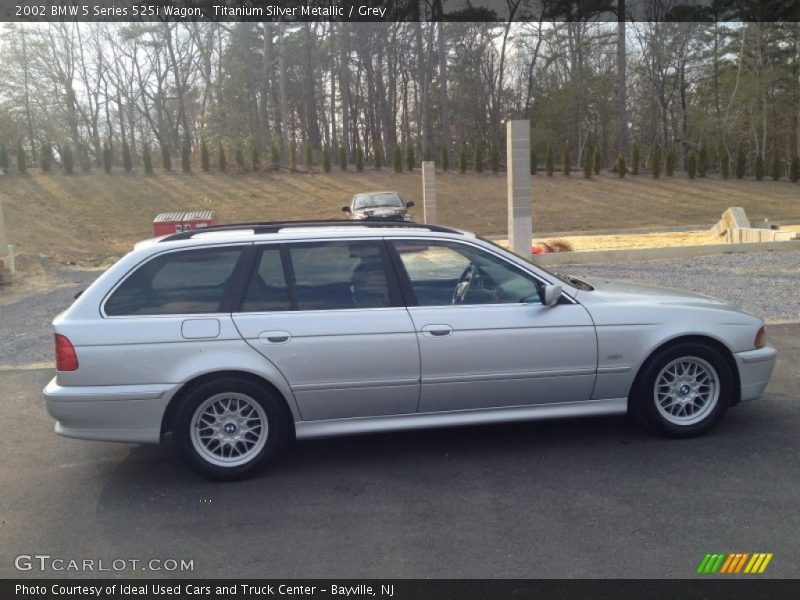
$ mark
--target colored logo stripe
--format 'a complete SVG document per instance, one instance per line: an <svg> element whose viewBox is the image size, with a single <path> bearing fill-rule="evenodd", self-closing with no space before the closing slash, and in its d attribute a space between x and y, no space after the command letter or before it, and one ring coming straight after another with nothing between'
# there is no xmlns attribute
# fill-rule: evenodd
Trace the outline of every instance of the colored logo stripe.
<svg viewBox="0 0 800 600"><path fill-rule="evenodd" d="M706 553L696 571L699 574L738 574L743 572L746 574L763 574L767 566L773 557L773 553L755 553L751 555L750 553Z"/></svg>

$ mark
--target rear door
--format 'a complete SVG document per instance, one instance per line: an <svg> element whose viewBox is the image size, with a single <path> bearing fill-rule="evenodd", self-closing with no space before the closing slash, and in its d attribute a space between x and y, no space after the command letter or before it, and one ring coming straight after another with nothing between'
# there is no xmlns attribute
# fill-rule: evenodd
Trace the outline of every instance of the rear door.
<svg viewBox="0 0 800 600"><path fill-rule="evenodd" d="M314 420L415 413L419 398L419 351L413 324L403 304L384 244L381 240L332 240L321 242L295 242L257 246L259 254L239 311L234 314L234 321L245 340L283 373L293 390L303 420Z"/></svg>

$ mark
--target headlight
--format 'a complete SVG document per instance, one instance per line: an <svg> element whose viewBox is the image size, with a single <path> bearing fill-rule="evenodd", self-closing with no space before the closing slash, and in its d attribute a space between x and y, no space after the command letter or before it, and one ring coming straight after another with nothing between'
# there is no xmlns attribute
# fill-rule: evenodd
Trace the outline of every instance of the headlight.
<svg viewBox="0 0 800 600"><path fill-rule="evenodd" d="M411 219L411 215L407 213L406 212L403 216L403 220L406 221L410 221Z"/></svg>
<svg viewBox="0 0 800 600"><path fill-rule="evenodd" d="M759 349L764 347L766 344L766 327L762 326L758 331L754 342L755 348Z"/></svg>

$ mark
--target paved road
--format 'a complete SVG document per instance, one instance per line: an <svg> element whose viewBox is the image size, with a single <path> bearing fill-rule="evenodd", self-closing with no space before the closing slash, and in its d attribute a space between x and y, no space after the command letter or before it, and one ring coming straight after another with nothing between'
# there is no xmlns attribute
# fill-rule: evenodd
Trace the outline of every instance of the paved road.
<svg viewBox="0 0 800 600"><path fill-rule="evenodd" d="M771 337L782 353L774 379L763 399L737 407L711 436L680 442L652 437L623 417L445 430L302 443L260 477L235 484L215 484L192 474L179 463L171 446L132 446L65 440L52 434L52 424L40 404L39 391L51 373L37 369L1 371L0 438L0 577L18 576L12 565L17 554L44 553L68 559L194 559L194 576L311 577L690 577L706 551L775 552L768 574L781 577L800 576L800 408L798 364L800 360L800 324L771 327Z"/></svg>

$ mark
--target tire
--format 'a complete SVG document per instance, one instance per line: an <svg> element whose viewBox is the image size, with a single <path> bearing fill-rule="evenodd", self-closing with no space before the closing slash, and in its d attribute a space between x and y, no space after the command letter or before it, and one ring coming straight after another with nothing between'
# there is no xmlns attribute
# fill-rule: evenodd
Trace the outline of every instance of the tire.
<svg viewBox="0 0 800 600"><path fill-rule="evenodd" d="M630 397L630 411L645 427L661 435L678 438L694 437L705 433L720 423L731 405L735 388L734 375L726 358L715 347L699 342L687 342L673 345L657 352L643 366Z"/></svg>
<svg viewBox="0 0 800 600"><path fill-rule="evenodd" d="M248 380L233 378L222 378L203 383L190 391L177 410L172 429L177 448L184 461L196 472L213 479L227 481L249 477L261 469L285 444L289 432L288 413L282 400L266 388Z"/></svg>

